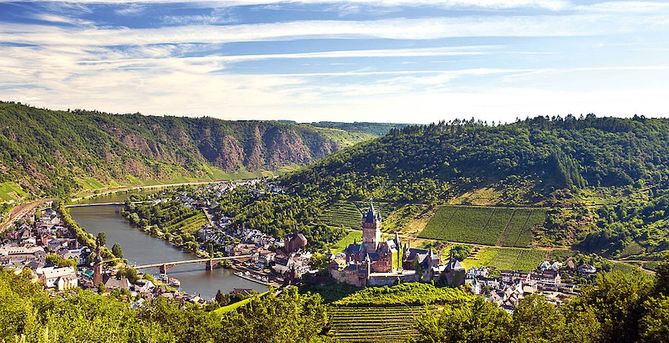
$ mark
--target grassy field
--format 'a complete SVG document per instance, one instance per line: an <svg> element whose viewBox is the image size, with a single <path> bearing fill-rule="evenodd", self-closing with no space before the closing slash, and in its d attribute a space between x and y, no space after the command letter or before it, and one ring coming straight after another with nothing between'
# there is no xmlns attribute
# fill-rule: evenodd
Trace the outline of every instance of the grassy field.
<svg viewBox="0 0 669 343"><path fill-rule="evenodd" d="M4 182L0 184L0 202L18 201L28 196L28 195L19 185L14 182Z"/></svg>
<svg viewBox="0 0 669 343"><path fill-rule="evenodd" d="M336 339L342 342L405 342L409 339L417 335L417 333L413 326L415 322L415 317L424 312L424 307L418 306L362 307L332 306L328 310L330 321L331 335Z"/></svg>
<svg viewBox="0 0 669 343"><path fill-rule="evenodd" d="M347 235L336 243L334 247L331 248L333 254L336 254L343 251L348 245L354 243L356 240L359 244L362 240L362 232L360 231L348 231Z"/></svg>
<svg viewBox="0 0 669 343"><path fill-rule="evenodd" d="M427 224L425 229L418 236L423 238L470 243L516 247L529 247L533 239L531 228L542 223L545 219L545 209L529 209L494 207L481 207L453 206L447 205L439 208Z"/></svg>
<svg viewBox="0 0 669 343"><path fill-rule="evenodd" d="M487 266L494 267L499 270L511 270L530 271L536 269L541 262L547 257L547 251L537 250L490 247L481 247L478 252L463 261L464 266L467 268L482 266Z"/></svg>

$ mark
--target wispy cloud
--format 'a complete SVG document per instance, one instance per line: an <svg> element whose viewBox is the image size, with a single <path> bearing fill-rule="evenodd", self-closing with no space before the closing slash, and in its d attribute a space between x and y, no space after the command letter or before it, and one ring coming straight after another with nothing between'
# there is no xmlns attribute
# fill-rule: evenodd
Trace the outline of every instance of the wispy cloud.
<svg viewBox="0 0 669 343"><path fill-rule="evenodd" d="M358 5L365 5L386 7L409 6L436 6L449 8L456 7L491 8L497 9L520 8L544 8L552 10L557 10L565 8L570 5L570 1L564 0L288 0L198 0L192 2L201 4L205 6L228 7L256 5L274 5L290 3L305 4L335 4ZM42 2L70 2L84 4L154 4L177 3L184 3L184 0L75 0L71 1L55 0L39 0ZM0 0L0 2L11 2L16 0Z"/></svg>
<svg viewBox="0 0 669 343"><path fill-rule="evenodd" d="M112 29L76 29L34 25L5 25L0 28L0 41L25 44L89 46L110 45L147 45L152 44L221 43L322 37L355 38L371 37L389 39L405 39L422 40L455 37L531 37L608 35L667 31L669 27L669 14L659 14L646 17L644 22L640 22L636 17L615 17L603 15L584 15L491 17L484 20L477 17L402 19L396 19L365 21L301 21L220 26L212 25L195 25L141 29L118 28Z"/></svg>
<svg viewBox="0 0 669 343"><path fill-rule="evenodd" d="M490 120L511 120L517 115L597 112L603 114L660 114L666 106L669 49L664 38L669 30L669 4L658 2L601 1L523 0L453 0L437 1L419 0L287 1L202 1L162 7L166 1L90 0L36 6L29 21L23 23L10 20L0 24L0 98L56 108L84 107L119 112L141 111L149 114L210 115L233 119L240 118L314 120L369 120L426 122L454 116L475 116ZM313 20L319 16L300 17L302 4L324 4L320 8L345 14L333 20ZM235 12L239 4L269 5L278 18L257 18L266 8ZM439 11L424 11L428 6L453 9L448 15L438 16ZM368 16L369 8L378 8L385 16ZM196 6L194 11L179 15L180 7ZM106 18L123 16L117 25L110 25ZM125 25L134 21L151 21L149 25ZM85 16L77 12L77 6L87 11ZM587 73L587 85L578 77ZM423 14L412 17L411 8ZM88 18L101 18L101 25Z"/></svg>

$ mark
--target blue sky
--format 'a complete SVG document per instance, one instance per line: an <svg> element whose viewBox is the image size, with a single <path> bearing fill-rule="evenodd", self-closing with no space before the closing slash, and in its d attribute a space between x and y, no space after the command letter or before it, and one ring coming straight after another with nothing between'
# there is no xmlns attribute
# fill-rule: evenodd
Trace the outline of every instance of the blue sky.
<svg viewBox="0 0 669 343"><path fill-rule="evenodd" d="M198 1L125 1L105 0L70 2L50 1L16 2L0 0L0 98L56 109L81 108L160 115L212 116L224 119L290 119L300 121L382 121L419 123L474 117L489 121L513 121L517 116L577 114L669 116L669 1L469 0L428 0L278 1L274 0Z"/></svg>

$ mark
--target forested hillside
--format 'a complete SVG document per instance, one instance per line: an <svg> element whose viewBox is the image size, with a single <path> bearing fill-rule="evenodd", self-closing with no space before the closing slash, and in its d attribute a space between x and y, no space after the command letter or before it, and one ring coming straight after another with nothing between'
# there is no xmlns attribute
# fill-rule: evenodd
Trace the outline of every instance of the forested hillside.
<svg viewBox="0 0 669 343"><path fill-rule="evenodd" d="M590 187L650 186L664 184L669 168L669 120L635 117L631 119L613 118L597 118L593 115L579 118L574 117L558 118L538 117L505 125L487 125L481 122L457 120L453 122L393 129L387 136L335 154L309 168L286 177L285 183L301 194L319 194L330 200L345 199L361 200L371 197L392 201L402 201L430 203L456 197L465 193L487 188L499 193L499 202L506 204L531 204L551 202L556 190Z"/></svg>
<svg viewBox="0 0 669 343"><path fill-rule="evenodd" d="M90 111L52 111L11 103L0 103L0 189L7 189L6 200L24 195L23 191L38 195L64 194L80 189L94 189L117 184L137 184L146 180L180 182L201 179L215 179L236 176L254 176L263 171L274 171L297 165L304 165L330 154L339 149L376 136L359 130L349 131L288 122L242 121L226 121L210 118L155 117L137 114L119 115Z"/></svg>

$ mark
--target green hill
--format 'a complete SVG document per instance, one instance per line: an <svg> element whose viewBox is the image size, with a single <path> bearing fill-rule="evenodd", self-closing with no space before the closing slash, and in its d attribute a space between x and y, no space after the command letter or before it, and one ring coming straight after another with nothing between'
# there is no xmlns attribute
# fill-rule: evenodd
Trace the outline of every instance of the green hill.
<svg viewBox="0 0 669 343"><path fill-rule="evenodd" d="M309 167L284 176L282 181L292 193L311 198L323 207L323 217L340 225L354 222L350 209L341 205L373 198L400 208L405 204L425 204L432 208L449 204L468 205L472 204L502 207L531 206L548 207L548 211L528 212L486 208L463 210L452 220L448 216L449 207L420 213L422 217L415 226L421 237L507 246L575 246L582 250L617 257L634 255L656 258L669 247L669 210L669 143L669 119L588 117L538 117L503 125L487 125L481 122L461 121L392 129L388 135L335 153Z"/></svg>
<svg viewBox="0 0 669 343"><path fill-rule="evenodd" d="M392 129L387 136L334 154L305 170L292 174L284 180L298 192L326 194L329 198L362 200L371 197L388 201L435 202L456 197L469 191L489 187L500 193L499 202L508 204L545 202L555 190L589 187L603 187L658 184L666 181L669 168L669 120L638 117L632 119L612 118L596 118L593 114L580 119L571 116L552 119L538 117L505 125L492 126L479 122L458 121L421 126L410 126L403 129Z"/></svg>
<svg viewBox="0 0 669 343"><path fill-rule="evenodd" d="M92 111L53 111L12 103L0 103L0 200L17 200L29 193L35 195L58 195L84 189L98 189L110 186L166 182L184 182L198 180L258 176L264 171L276 171L313 162L340 149L376 137L369 133L286 122L256 121L225 121L206 117L196 118L144 116L139 114L118 115Z"/></svg>

